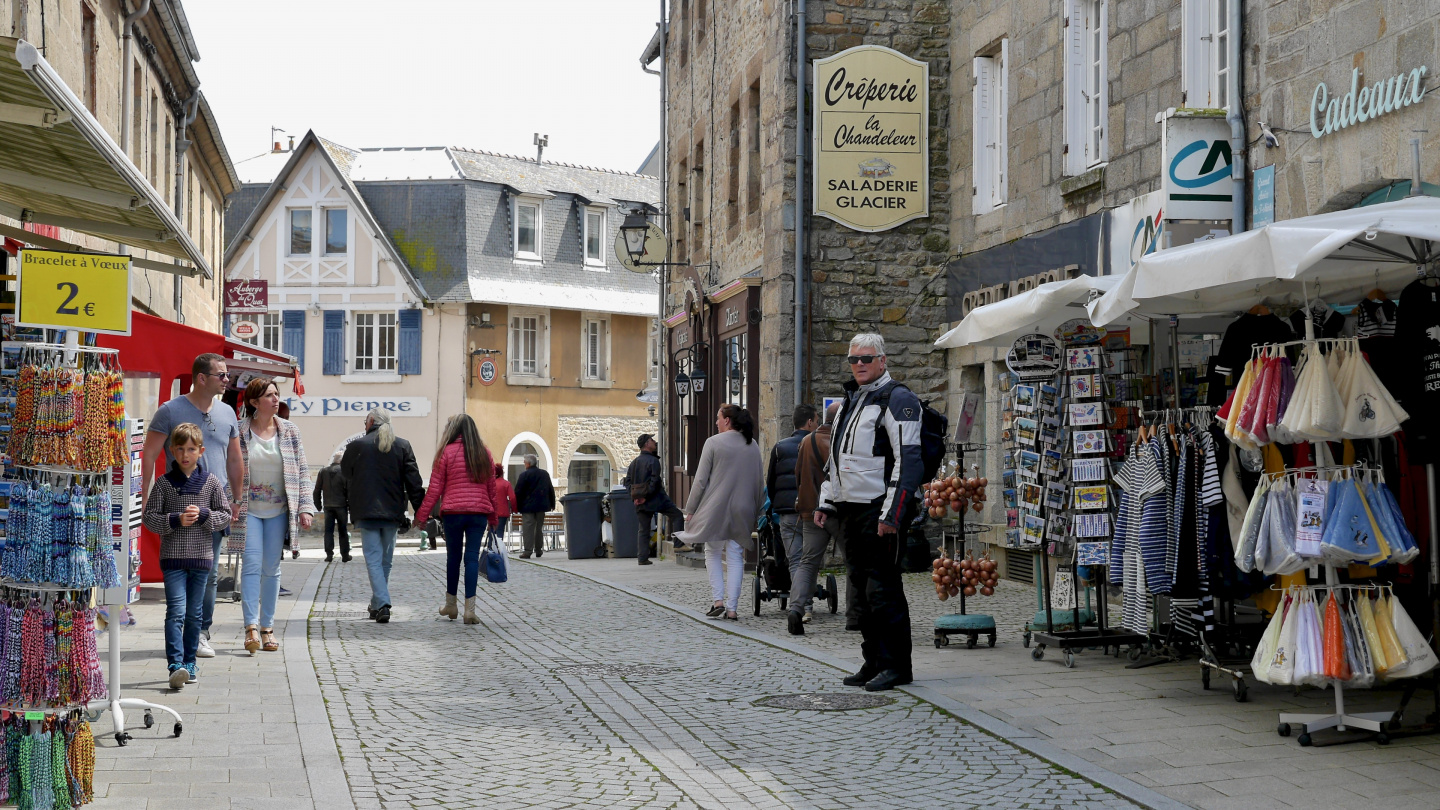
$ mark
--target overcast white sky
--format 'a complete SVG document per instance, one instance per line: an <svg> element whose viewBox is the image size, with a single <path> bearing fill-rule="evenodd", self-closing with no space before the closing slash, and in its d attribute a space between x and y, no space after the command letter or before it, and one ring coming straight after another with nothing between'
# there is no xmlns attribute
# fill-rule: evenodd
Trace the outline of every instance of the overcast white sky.
<svg viewBox="0 0 1440 810"><path fill-rule="evenodd" d="M196 66L233 160L237 162L269 150L271 125L300 137L309 129L349 147L453 145L534 157L533 133L550 135L544 158L634 172L658 141L659 78L642 72L638 60L658 21L659 3L654 0L389 0L186 0L185 7L202 59Z"/></svg>

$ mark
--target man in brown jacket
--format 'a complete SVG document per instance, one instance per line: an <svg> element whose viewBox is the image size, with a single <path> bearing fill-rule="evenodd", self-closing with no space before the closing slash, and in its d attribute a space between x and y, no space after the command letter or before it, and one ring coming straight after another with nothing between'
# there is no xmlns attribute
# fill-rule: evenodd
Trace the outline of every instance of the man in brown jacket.
<svg viewBox="0 0 1440 810"><path fill-rule="evenodd" d="M826 410L823 424L801 442L795 468L798 487L796 510L800 515L811 515L817 509L820 487L826 476L825 468L830 456L830 444L833 422L840 405L836 402L831 404ZM806 533L807 545L810 541L809 532L822 533L827 544L830 538L836 540L836 547L843 553L843 544L840 540L838 521L828 521L825 528L816 527L812 521L804 520L802 524ZM858 610L853 595L853 587L846 576L846 631L859 631ZM810 591L814 589L816 572L811 571L807 581ZM798 581L793 587L800 587Z"/></svg>

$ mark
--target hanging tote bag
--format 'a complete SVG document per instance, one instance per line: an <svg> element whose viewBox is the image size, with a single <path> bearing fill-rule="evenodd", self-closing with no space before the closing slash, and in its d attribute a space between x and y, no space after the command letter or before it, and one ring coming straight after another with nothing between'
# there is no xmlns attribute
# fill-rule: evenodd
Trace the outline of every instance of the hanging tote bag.
<svg viewBox="0 0 1440 810"><path fill-rule="evenodd" d="M1279 604L1257 646L1251 662L1252 671L1256 678L1266 683L1276 683L1271 677L1271 669L1275 661L1284 621L1284 616L1290 600L1283 595Z"/></svg>
<svg viewBox="0 0 1440 810"><path fill-rule="evenodd" d="M1254 449L1253 445L1243 438L1237 428L1242 410L1251 389L1256 381L1257 368L1261 362L1257 359L1253 359L1247 363L1233 395L1231 406L1226 416L1225 436L1243 448Z"/></svg>
<svg viewBox="0 0 1440 810"><path fill-rule="evenodd" d="M1295 384L1295 379L1290 359L1282 355L1277 361L1279 369L1277 373L1279 382L1273 402L1268 404L1265 417L1265 430L1272 443L1293 443L1293 438L1280 424L1293 393Z"/></svg>
<svg viewBox="0 0 1440 810"><path fill-rule="evenodd" d="M1407 662L1399 667L1392 667L1388 674L1390 679L1416 677L1428 671L1436 666L1437 658L1432 648L1406 612L1398 599L1392 593L1388 600L1391 607L1393 624L1399 641L1407 657Z"/></svg>
<svg viewBox="0 0 1440 810"><path fill-rule="evenodd" d="M1360 628L1368 651L1372 673L1378 676L1383 675L1389 667L1385 655L1385 651L1376 624L1371 599L1367 593L1356 596L1355 603L1360 622Z"/></svg>
<svg viewBox="0 0 1440 810"><path fill-rule="evenodd" d="M1389 525L1393 531L1387 533L1387 537L1392 540L1392 552L1396 563L1404 564L1412 562L1420 553L1417 542L1406 526L1399 504L1390 488L1381 481L1373 485L1376 497L1385 513ZM1372 501L1372 512L1375 505Z"/></svg>
<svg viewBox="0 0 1440 810"><path fill-rule="evenodd" d="M1235 556L1235 565L1242 571L1247 573L1256 570L1256 555L1258 539L1261 535L1265 507L1271 485L1269 477L1262 477L1247 508L1239 537L1239 543Z"/></svg>
<svg viewBox="0 0 1440 810"><path fill-rule="evenodd" d="M1391 435L1400 429L1400 424L1409 419L1409 414L1394 398L1375 374L1372 368L1357 349L1347 362L1353 367L1350 391L1345 398L1346 409L1342 435L1354 439L1380 438Z"/></svg>
<svg viewBox="0 0 1440 810"><path fill-rule="evenodd" d="M489 536L481 554L481 570L489 583L503 583L507 581L508 577L507 565L505 553L500 549L494 536Z"/></svg>
<svg viewBox="0 0 1440 810"><path fill-rule="evenodd" d="M1326 362L1315 343L1306 346L1303 366L1297 378L1296 387L1285 416L1282 420L1282 426L1295 438L1307 441L1325 441L1336 437L1344 419L1343 406L1326 366Z"/></svg>
<svg viewBox="0 0 1440 810"><path fill-rule="evenodd" d="M1392 599L1382 591L1372 607L1378 633L1380 637L1388 667L1383 677L1387 678L1396 677L1395 673L1401 670L1408 662L1406 651L1396 632L1393 617Z"/></svg>
<svg viewBox="0 0 1440 810"><path fill-rule="evenodd" d="M1347 658L1351 671L1351 677L1345 685L1356 688L1370 688L1374 682L1373 666L1360 624L1357 602L1366 597L1352 593L1341 607L1342 625L1345 631L1345 639Z"/></svg>
<svg viewBox="0 0 1440 810"><path fill-rule="evenodd" d="M1297 654L1296 647L1299 625L1298 621L1301 598L1301 591L1290 591L1282 598L1285 604L1284 617L1275 651L1268 669L1269 682L1276 685L1291 685L1295 683L1295 674Z"/></svg>
<svg viewBox="0 0 1440 810"><path fill-rule="evenodd" d="M1337 503L1327 522L1321 544L1322 556L1330 565L1345 565L1353 561L1372 563L1380 559L1375 527L1354 479L1332 480L1330 487L1331 497L1337 497Z"/></svg>
<svg viewBox="0 0 1440 810"><path fill-rule="evenodd" d="M1264 562L1260 570L1267 574L1290 574L1304 569L1313 563L1297 553L1295 545L1297 509L1295 488L1286 480L1273 487L1267 502L1267 510L1270 514L1267 522L1265 535L1262 539L1264 552ZM1257 565L1260 561L1260 554L1257 550Z"/></svg>
<svg viewBox="0 0 1440 810"><path fill-rule="evenodd" d="M1270 391L1274 389L1278 392L1278 381L1276 359L1262 356L1257 362L1261 363L1256 379L1242 408L1240 417L1237 423L1237 431L1257 446L1266 444L1269 438L1263 433L1264 403ZM1257 432L1257 422L1261 430Z"/></svg>
<svg viewBox="0 0 1440 810"><path fill-rule="evenodd" d="M1326 678L1339 681L1349 681L1351 672L1346 656L1344 632L1337 593L1333 591L1326 600L1323 612L1323 626L1322 635L1323 651L1322 670Z"/></svg>
<svg viewBox="0 0 1440 810"><path fill-rule="evenodd" d="M1300 685L1325 686L1326 682L1323 671L1323 642L1313 592L1308 589L1303 589L1297 617L1296 660L1294 683Z"/></svg>

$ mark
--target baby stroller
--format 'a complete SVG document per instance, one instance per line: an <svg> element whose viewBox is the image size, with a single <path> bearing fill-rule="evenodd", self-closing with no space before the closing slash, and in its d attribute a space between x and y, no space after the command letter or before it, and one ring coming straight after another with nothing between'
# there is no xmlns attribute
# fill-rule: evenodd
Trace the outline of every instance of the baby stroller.
<svg viewBox="0 0 1440 810"><path fill-rule="evenodd" d="M755 617L760 615L762 602L778 599L781 612L786 611L792 586L787 554L781 534L777 517L767 509L762 515L757 532L757 552L756 573L753 591L753 609ZM834 574L827 574L824 584L816 588L813 599L828 603L829 612L833 614L838 611L838 591Z"/></svg>

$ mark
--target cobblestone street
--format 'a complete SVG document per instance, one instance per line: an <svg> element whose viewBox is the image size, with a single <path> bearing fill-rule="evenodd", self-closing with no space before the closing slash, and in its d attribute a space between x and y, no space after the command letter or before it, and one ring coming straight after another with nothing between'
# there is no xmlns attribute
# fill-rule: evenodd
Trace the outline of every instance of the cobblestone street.
<svg viewBox="0 0 1440 810"><path fill-rule="evenodd" d="M470 627L435 616L443 594L444 554L397 553L391 587L397 609L389 626L364 619L369 590L363 566L330 566L320 584L310 624L311 651L351 790L358 808L463 807L721 807L880 808L932 806L1028 808L1134 806L1117 796L1064 772L903 692L886 693L891 702L876 708L826 712L757 706L761 698L797 693L866 694L839 684L843 672L792 653L712 628L605 586L535 566L513 562L510 583L480 587L481 625Z"/></svg>

